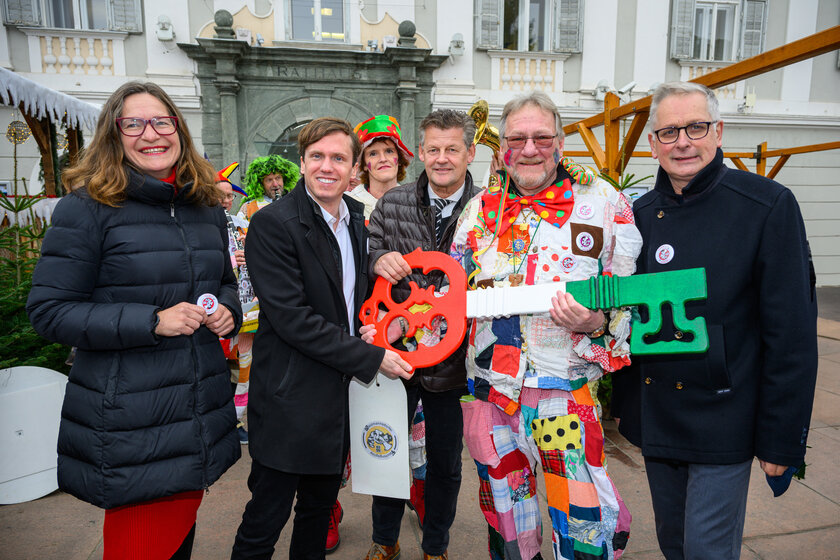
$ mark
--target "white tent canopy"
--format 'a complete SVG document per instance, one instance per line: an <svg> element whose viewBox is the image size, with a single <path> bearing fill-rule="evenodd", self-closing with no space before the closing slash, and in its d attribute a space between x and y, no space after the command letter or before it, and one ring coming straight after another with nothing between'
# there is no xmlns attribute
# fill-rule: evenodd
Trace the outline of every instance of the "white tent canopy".
<svg viewBox="0 0 840 560"><path fill-rule="evenodd" d="M66 114L66 123L73 128L80 129L84 127L93 131L100 111L96 106L55 90L46 87L4 68L0 67L0 98L3 104L16 107L22 104L22 109L30 115L38 119L48 116L51 121L56 124L63 122Z"/></svg>

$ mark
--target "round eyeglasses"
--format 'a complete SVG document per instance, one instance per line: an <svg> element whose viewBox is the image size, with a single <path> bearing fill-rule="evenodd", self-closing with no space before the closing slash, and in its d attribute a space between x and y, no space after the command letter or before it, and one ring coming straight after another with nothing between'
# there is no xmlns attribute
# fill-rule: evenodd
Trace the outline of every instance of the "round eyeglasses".
<svg viewBox="0 0 840 560"><path fill-rule="evenodd" d="M505 136L504 138L506 141L509 148L514 149L520 149L524 148L528 140L533 140L534 144L537 148L548 148L552 146L554 139L559 135L556 134L552 135L541 135L532 137L515 135L516 136Z"/></svg>
<svg viewBox="0 0 840 560"><path fill-rule="evenodd" d="M711 125L718 121L693 122L683 127L666 127L653 131L660 143L665 144L675 143L679 137L680 131L684 130L688 138L692 140L698 140L707 136Z"/></svg>
<svg viewBox="0 0 840 560"><path fill-rule="evenodd" d="M123 117L115 119L120 132L124 135L132 137L141 136L145 131L147 126L150 124L155 132L160 135L165 136L175 133L177 129L178 118L174 116L160 116L149 119L145 119L132 117Z"/></svg>

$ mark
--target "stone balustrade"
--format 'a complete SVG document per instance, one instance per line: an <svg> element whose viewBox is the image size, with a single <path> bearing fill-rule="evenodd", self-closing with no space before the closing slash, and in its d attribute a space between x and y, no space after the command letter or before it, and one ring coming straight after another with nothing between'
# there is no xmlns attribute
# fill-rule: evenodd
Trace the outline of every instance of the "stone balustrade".
<svg viewBox="0 0 840 560"><path fill-rule="evenodd" d="M689 81L721 68L732 64L732 62L700 61L681 61L681 74L680 79L683 81ZM716 96L720 99L742 99L744 95L744 80L715 89Z"/></svg>
<svg viewBox="0 0 840 560"><path fill-rule="evenodd" d="M544 91L548 93L555 92L559 93L563 91L563 63L568 58L569 54L534 52L510 51L488 51L491 61L491 88L506 91L530 91L536 89Z"/></svg>
<svg viewBox="0 0 840 560"><path fill-rule="evenodd" d="M30 65L31 71L49 74L61 74L107 76L126 76L124 42L129 34L123 32L38 28L18 28L28 36Z"/></svg>

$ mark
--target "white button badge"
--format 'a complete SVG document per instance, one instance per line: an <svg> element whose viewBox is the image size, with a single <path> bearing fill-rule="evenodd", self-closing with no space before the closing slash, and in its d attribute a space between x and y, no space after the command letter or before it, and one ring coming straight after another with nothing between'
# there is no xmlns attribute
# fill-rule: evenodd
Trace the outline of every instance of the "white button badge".
<svg viewBox="0 0 840 560"><path fill-rule="evenodd" d="M219 304L216 296L210 293L206 293L201 295L198 299L196 303L203 308L208 315L212 315L217 309Z"/></svg>
<svg viewBox="0 0 840 560"><path fill-rule="evenodd" d="M674 255L674 248L669 244L662 244L656 251L655 257L656 261L660 264L667 264L673 259Z"/></svg>
<svg viewBox="0 0 840 560"><path fill-rule="evenodd" d="M579 249L585 252L589 251L593 248L594 244L594 238L590 233L586 232L580 232L576 238L576 244Z"/></svg>
<svg viewBox="0 0 840 560"><path fill-rule="evenodd" d="M593 217L594 213L594 209L591 205L587 204L583 204L578 207L576 211L578 217L582 219L587 220Z"/></svg>

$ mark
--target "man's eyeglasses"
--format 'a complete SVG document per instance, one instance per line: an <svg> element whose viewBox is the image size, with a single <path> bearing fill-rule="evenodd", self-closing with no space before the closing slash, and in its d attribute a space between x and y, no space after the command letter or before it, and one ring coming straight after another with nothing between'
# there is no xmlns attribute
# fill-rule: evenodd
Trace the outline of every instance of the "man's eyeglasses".
<svg viewBox="0 0 840 560"><path fill-rule="evenodd" d="M548 148L552 146L554 139L559 135L556 134L552 135L542 135L533 137L523 136L506 136L504 137L510 149L519 149L524 148L528 140L532 140L537 148Z"/></svg>
<svg viewBox="0 0 840 560"><path fill-rule="evenodd" d="M161 116L148 119L130 117L116 118L116 122L119 129L122 134L127 136L134 137L141 136L145 131L147 127L150 123L152 127L159 135L166 136L175 133L177 129L178 118L174 116Z"/></svg>
<svg viewBox="0 0 840 560"><path fill-rule="evenodd" d="M224 201L230 201L234 200L235 196L235 195L231 193L232 194L223 194L221 195L221 199Z"/></svg>
<svg viewBox="0 0 840 560"><path fill-rule="evenodd" d="M680 131L684 130L688 138L692 140L698 140L707 136L711 125L718 121L707 121L705 122L695 122L682 127L666 127L653 131L660 143L667 144L675 143L679 137Z"/></svg>

